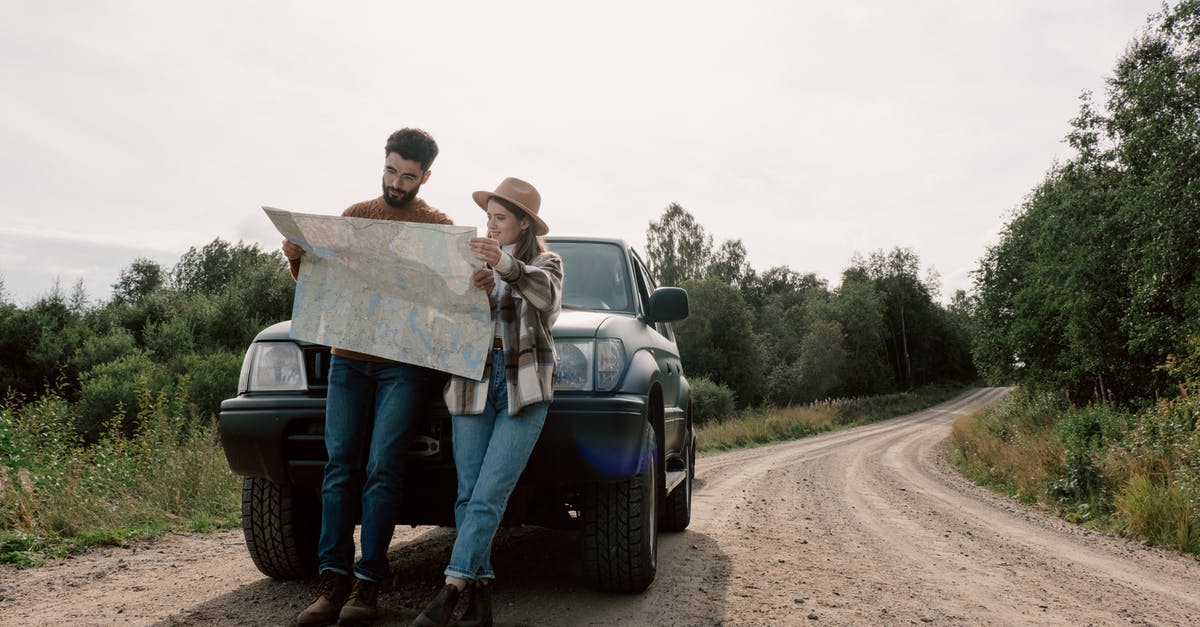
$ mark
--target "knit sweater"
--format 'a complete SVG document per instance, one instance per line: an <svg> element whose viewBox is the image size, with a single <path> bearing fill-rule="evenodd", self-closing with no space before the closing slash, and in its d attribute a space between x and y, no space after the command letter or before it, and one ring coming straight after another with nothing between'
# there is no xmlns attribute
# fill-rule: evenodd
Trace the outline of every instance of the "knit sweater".
<svg viewBox="0 0 1200 627"><path fill-rule="evenodd" d="M424 200L416 198L400 208L389 206L382 196L371 200L360 202L350 206L342 213L342 217L350 217L422 223L452 225L452 220L444 213L426 204ZM393 361L387 359L334 346L330 353L337 356L379 363L385 363ZM289 261L290 269L293 279L297 279L303 256Z"/></svg>

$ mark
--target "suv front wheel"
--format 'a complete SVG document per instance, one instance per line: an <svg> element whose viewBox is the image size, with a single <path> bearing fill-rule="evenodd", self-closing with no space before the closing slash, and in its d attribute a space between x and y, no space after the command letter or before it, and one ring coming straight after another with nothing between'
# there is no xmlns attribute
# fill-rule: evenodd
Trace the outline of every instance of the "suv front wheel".
<svg viewBox="0 0 1200 627"><path fill-rule="evenodd" d="M244 477L242 493L242 525L248 551L256 567L265 575L279 579L302 579L314 577L317 571L317 545L320 529L320 496L311 491L274 483L264 478Z"/></svg>
<svg viewBox="0 0 1200 627"><path fill-rule="evenodd" d="M594 586L604 590L639 594L652 583L656 575L657 557L657 523L659 515L656 496L658 485L655 436L650 424L646 423L643 437L642 468L637 475L618 482L590 484L585 491L582 538L584 574Z"/></svg>

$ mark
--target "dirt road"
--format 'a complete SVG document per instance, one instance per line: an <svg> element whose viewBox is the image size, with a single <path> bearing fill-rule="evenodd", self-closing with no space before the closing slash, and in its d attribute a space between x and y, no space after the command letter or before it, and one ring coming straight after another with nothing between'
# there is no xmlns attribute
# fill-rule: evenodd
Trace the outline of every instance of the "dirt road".
<svg viewBox="0 0 1200 627"><path fill-rule="evenodd" d="M970 485L946 464L943 442L953 419L1001 396L1003 389L982 389L921 413L857 429L761 448L700 458L693 524L687 532L661 536L658 578L644 595L604 595L582 586L572 533L530 528L501 531L493 559L501 578L496 589L497 625L757 625L1200 624L1200 561L1078 528ZM0 569L0 624L282 625L311 599L313 582L273 582L257 573L246 554L239 531L206 536L180 535L134 548L106 549L32 570ZM402 576L381 598L387 609L383 625L407 625L438 585L453 535L450 530L433 528L399 529L390 562Z"/></svg>

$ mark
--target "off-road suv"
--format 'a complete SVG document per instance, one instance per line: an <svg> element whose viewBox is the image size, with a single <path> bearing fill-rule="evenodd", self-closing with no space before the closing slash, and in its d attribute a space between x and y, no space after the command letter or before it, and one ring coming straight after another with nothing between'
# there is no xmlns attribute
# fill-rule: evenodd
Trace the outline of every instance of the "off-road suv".
<svg viewBox="0 0 1200 627"><path fill-rule="evenodd" d="M695 454L690 392L670 323L688 316L687 293L676 287L656 287L644 263L625 242L615 239L548 237L549 247L562 256L565 279L562 311L553 329L557 354L555 395L542 434L506 511L504 523L579 529L584 574L600 590L642 592L656 577L657 530L680 531L689 525ZM232 471L243 476L242 519L247 547L256 566L269 577L306 578L316 574L321 502L319 493L326 456L323 435L329 348L289 338L290 322L281 322L260 332L246 353L236 397L221 403L220 437ZM456 490L449 421L439 385L432 386L428 411L419 419L408 455L403 507L397 524L452 525Z"/></svg>

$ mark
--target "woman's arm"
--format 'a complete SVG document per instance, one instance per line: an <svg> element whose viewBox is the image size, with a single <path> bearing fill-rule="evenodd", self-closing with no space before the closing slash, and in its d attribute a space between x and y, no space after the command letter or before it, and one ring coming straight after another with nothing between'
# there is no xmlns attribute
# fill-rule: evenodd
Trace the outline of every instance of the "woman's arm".
<svg viewBox="0 0 1200 627"><path fill-rule="evenodd" d="M513 258L512 267L506 272L501 272L500 276L531 305L537 310L547 313L557 312L561 305L561 292L563 276L561 257L554 252L544 252L527 264Z"/></svg>

